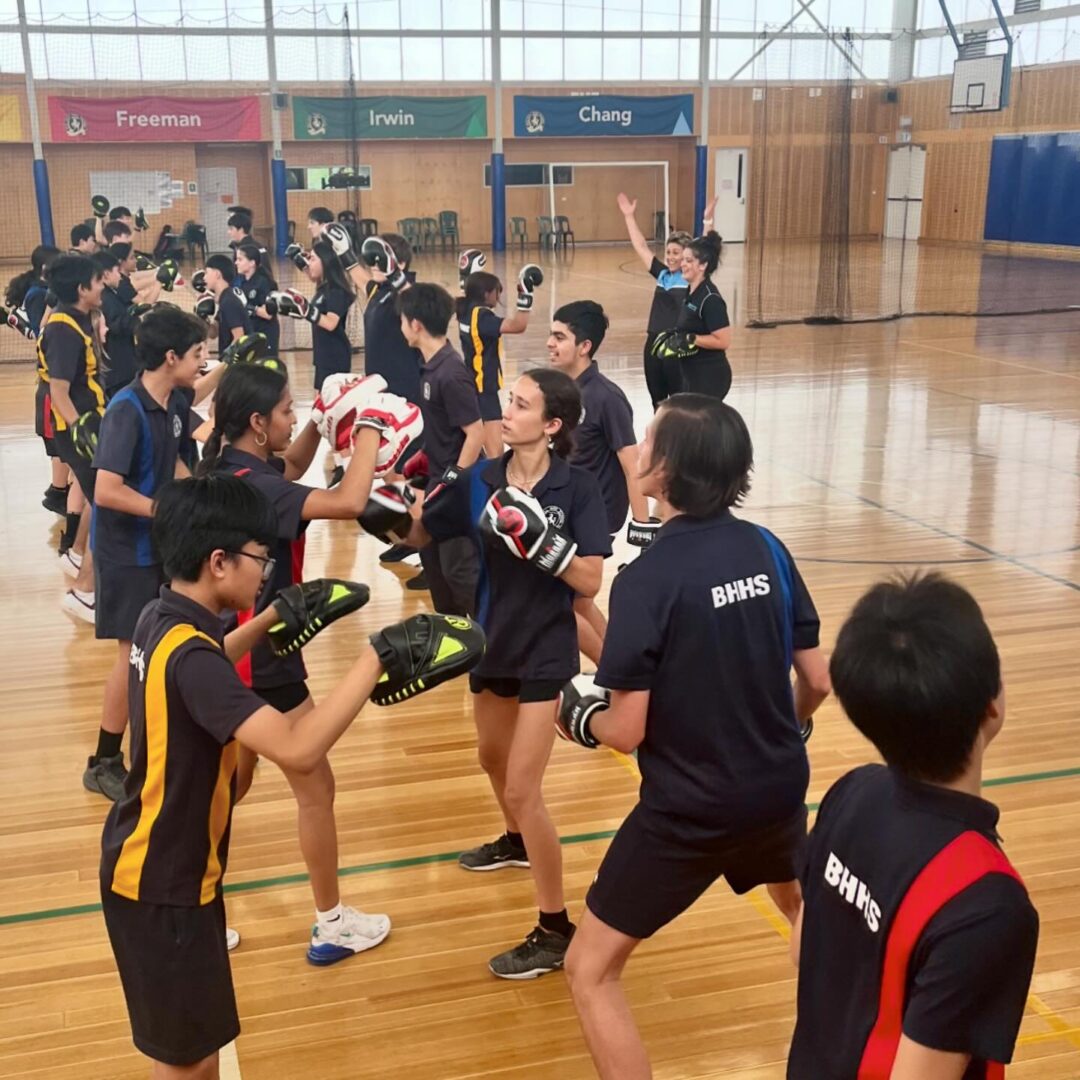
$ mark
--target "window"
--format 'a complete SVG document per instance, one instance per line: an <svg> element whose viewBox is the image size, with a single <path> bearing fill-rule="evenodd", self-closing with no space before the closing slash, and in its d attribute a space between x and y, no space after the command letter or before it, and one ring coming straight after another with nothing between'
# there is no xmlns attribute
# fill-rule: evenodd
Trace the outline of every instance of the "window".
<svg viewBox="0 0 1080 1080"><path fill-rule="evenodd" d="M567 28L577 31L598 31L603 29L605 0L565 0L565 18ZM645 0L646 8L658 0ZM666 20L670 25L670 14Z"/></svg>
<svg viewBox="0 0 1080 1080"><path fill-rule="evenodd" d="M641 30L642 20L642 0L605 0L603 14L604 30L625 31Z"/></svg>
<svg viewBox="0 0 1080 1080"><path fill-rule="evenodd" d="M641 77L641 63L642 41L638 39L605 39L603 43L603 77L604 81L637 82Z"/></svg>
<svg viewBox="0 0 1080 1080"><path fill-rule="evenodd" d="M317 50L321 39L313 37L298 37L279 38L275 39L275 53L278 78L280 82L299 81L318 81ZM202 43L200 38L188 43L197 47Z"/></svg>
<svg viewBox="0 0 1080 1080"><path fill-rule="evenodd" d="M442 17L440 0L401 0L401 19L402 27L413 31L426 30L437 30L442 28ZM454 6L455 1L449 6Z"/></svg>
<svg viewBox="0 0 1080 1080"><path fill-rule="evenodd" d="M331 190L371 190L371 167L367 165L356 166L355 172L351 166L340 165L320 167L290 167L286 169L286 190L326 191Z"/></svg>
<svg viewBox="0 0 1080 1080"><path fill-rule="evenodd" d="M760 46L760 41L752 39L727 39L722 38L711 41L710 73L712 79L720 81L734 78ZM751 79L752 66L741 71L737 77L741 79Z"/></svg>
<svg viewBox="0 0 1080 1080"><path fill-rule="evenodd" d="M186 51L189 46L197 43L188 39L162 35L142 35L139 39L141 61L144 72L152 72L155 80L184 82L187 76Z"/></svg>
<svg viewBox="0 0 1080 1080"><path fill-rule="evenodd" d="M484 38L455 38L442 40L443 68L443 78L447 81L483 81L487 78L484 49Z"/></svg>
<svg viewBox="0 0 1080 1080"><path fill-rule="evenodd" d="M642 50L642 78L646 80L661 81L669 81L678 79L679 65L679 41L675 39L644 40Z"/></svg>
<svg viewBox="0 0 1080 1080"><path fill-rule="evenodd" d="M437 37L402 38L402 52L403 80L408 81L439 81L443 80L442 61L442 39Z"/></svg>
<svg viewBox="0 0 1080 1080"><path fill-rule="evenodd" d="M390 38L370 38L366 39L361 37L358 41L359 65L358 78L366 82L401 81L402 73L401 39L396 37Z"/></svg>
<svg viewBox="0 0 1080 1080"><path fill-rule="evenodd" d="M452 0L452 2L444 2L442 9L442 29L473 30L481 30L489 28L489 17L487 3L482 0Z"/></svg>
<svg viewBox="0 0 1080 1080"><path fill-rule="evenodd" d="M507 187L548 187L549 165L537 163L527 164L505 164L505 182ZM559 165L554 168L554 186L569 186L573 184L573 167L569 165ZM484 164L484 187L491 188L491 164Z"/></svg>
<svg viewBox="0 0 1080 1080"><path fill-rule="evenodd" d="M213 35L187 41L187 79L194 81L218 81L235 77L230 71L229 39L225 36ZM312 48L315 39L301 39L312 42Z"/></svg>
<svg viewBox="0 0 1080 1080"><path fill-rule="evenodd" d="M140 51L138 45L138 38L134 35L116 35L94 34L90 40L93 56L93 66L98 80L139 81L144 78L144 73L140 61ZM71 38L71 46L78 46L78 51L85 56L86 50L86 40L80 36ZM152 77L148 71L146 77Z"/></svg>

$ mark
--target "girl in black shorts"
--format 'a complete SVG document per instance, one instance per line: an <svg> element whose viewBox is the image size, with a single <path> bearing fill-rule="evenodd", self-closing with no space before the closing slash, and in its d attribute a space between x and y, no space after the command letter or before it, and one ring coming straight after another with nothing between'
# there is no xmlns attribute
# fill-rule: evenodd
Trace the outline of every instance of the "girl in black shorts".
<svg viewBox="0 0 1080 1080"><path fill-rule="evenodd" d="M521 944L493 958L488 966L496 976L524 980L561 968L574 929L565 911L560 841L542 798L542 781L553 744L552 723L561 686L580 669L573 603L575 594L595 596L601 583L603 559L611 550L603 501L595 477L565 461L581 412L581 397L575 382L561 372L545 369L526 372L514 383L501 425L502 440L511 448L505 455L464 469L456 480L428 492L420 521L412 524L407 541L416 546L468 535L476 541L481 563L476 612L487 638L486 655L470 677L481 767L488 775L507 828L500 839L460 855L461 867L478 871L531 866L540 910L538 925ZM533 527L514 541L491 524L507 511L512 519L521 500L528 504Z"/></svg>
<svg viewBox="0 0 1080 1080"><path fill-rule="evenodd" d="M464 283L464 295L456 300L456 307L463 360L475 381L484 429L484 451L487 458L492 459L501 456L504 450L501 431L503 405L500 394L503 384L503 335L523 333L528 328L530 308L518 309L511 315L500 317L493 310L501 297L504 288L499 278L483 270L469 274Z"/></svg>
<svg viewBox="0 0 1080 1080"><path fill-rule="evenodd" d="M279 590L302 580L305 531L312 520L355 519L367 504L379 441L378 432L363 428L341 483L332 490L310 488L298 482L310 466L321 439L314 422L310 420L295 439L293 401L285 375L277 365L239 364L226 371L216 394L212 433L207 442L199 473L221 472L243 477L266 496L277 512L278 542L270 553L275 566L252 611L239 615L242 622L268 607ZM307 958L315 965L331 964L379 944L389 933L390 921L386 915L368 915L341 904L337 875L338 852L334 802L334 775L325 757L313 771L302 773L283 770L297 799L300 846L310 876L317 914ZM237 666L243 680L268 703L286 715L301 716L315 708L306 684L306 669L300 653L278 658L264 641ZM256 758L242 748L237 773L237 799L250 787Z"/></svg>

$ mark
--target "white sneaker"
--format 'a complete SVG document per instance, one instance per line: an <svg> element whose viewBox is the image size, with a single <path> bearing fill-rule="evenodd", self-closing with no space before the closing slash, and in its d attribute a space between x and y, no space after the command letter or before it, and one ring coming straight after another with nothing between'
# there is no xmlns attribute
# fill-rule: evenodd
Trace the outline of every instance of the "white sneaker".
<svg viewBox="0 0 1080 1080"><path fill-rule="evenodd" d="M62 610L73 617L93 625L95 621L95 597L93 592L84 592L75 589L71 589L66 592L61 604Z"/></svg>
<svg viewBox="0 0 1080 1080"><path fill-rule="evenodd" d="M226 927L226 942L227 950L231 952L239 946L241 939L239 932L232 928Z"/></svg>
<svg viewBox="0 0 1080 1080"><path fill-rule="evenodd" d="M307 955L309 962L321 966L330 965L376 946L385 940L391 929L390 918L384 914L369 915L343 905L341 918L329 924L317 922L313 928L311 942Z"/></svg>
<svg viewBox="0 0 1080 1080"><path fill-rule="evenodd" d="M62 570L68 577L77 578L81 570L82 558L71 549L68 549L59 559Z"/></svg>

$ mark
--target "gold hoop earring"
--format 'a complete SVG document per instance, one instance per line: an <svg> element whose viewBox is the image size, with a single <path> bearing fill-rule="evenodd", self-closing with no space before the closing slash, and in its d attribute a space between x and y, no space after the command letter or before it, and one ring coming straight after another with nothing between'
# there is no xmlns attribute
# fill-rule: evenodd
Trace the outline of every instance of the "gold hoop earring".
<svg viewBox="0 0 1080 1080"><path fill-rule="evenodd" d="M266 445L268 441L268 437L265 432L261 433L256 433L255 440L255 444L260 448ZM261 441L259 440L261 435Z"/></svg>

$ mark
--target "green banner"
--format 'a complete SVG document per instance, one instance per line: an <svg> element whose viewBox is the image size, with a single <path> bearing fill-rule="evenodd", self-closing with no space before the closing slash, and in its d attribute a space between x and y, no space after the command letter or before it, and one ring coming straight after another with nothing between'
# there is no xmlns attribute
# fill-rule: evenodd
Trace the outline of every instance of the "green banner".
<svg viewBox="0 0 1080 1080"><path fill-rule="evenodd" d="M350 139L354 137L364 140L434 138L487 138L487 124L486 101L485 96L451 97L421 97L387 96L348 98L325 98L294 96L292 100L295 140ZM350 105L354 111L350 124Z"/></svg>

